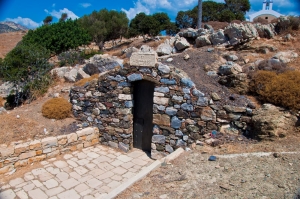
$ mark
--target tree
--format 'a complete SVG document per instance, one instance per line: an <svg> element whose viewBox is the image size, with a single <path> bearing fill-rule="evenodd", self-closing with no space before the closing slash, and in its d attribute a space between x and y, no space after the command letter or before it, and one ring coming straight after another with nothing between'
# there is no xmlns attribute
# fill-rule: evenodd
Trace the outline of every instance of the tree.
<svg viewBox="0 0 300 199"><path fill-rule="evenodd" d="M202 24L202 0L198 0L198 14L197 27L198 29L201 28Z"/></svg>
<svg viewBox="0 0 300 199"><path fill-rule="evenodd" d="M240 20L245 20L245 16L246 12L250 10L251 6L249 0L225 0L226 7L232 12L233 12L236 17L235 19Z"/></svg>
<svg viewBox="0 0 300 199"><path fill-rule="evenodd" d="M191 10L187 10L189 11L179 11L176 17L175 22L176 26L180 29L183 29L191 27L194 28L196 27L197 17L195 17L194 12Z"/></svg>
<svg viewBox="0 0 300 199"><path fill-rule="evenodd" d="M171 23L170 19L166 13L160 12L162 13L156 13L152 15L147 15L144 13L140 13L135 16L131 21L129 25L129 36L135 36L142 35L143 37L148 34L150 36L154 36L158 35L161 31L168 30L168 33L170 33L174 30L174 24Z"/></svg>
<svg viewBox="0 0 300 199"><path fill-rule="evenodd" d="M52 20L53 22L53 17L51 16L47 16L43 21L44 25L48 25L51 24Z"/></svg>
<svg viewBox="0 0 300 199"><path fill-rule="evenodd" d="M108 9L103 9L98 12L96 11L93 12L89 15L85 15L81 18L79 19L79 23L82 28L86 29L92 38L93 41L98 45L100 49L103 49L103 45L105 41L118 39L125 35L127 33L129 20L124 12L120 12L112 10L110 11L106 10Z"/></svg>
<svg viewBox="0 0 300 199"><path fill-rule="evenodd" d="M202 20L203 22L214 21L220 21L221 17L220 18L220 14L225 8L225 4L223 3L219 3L212 1L204 1L202 4ZM197 6L193 9L198 9Z"/></svg>
<svg viewBox="0 0 300 199"><path fill-rule="evenodd" d="M60 17L59 22L63 22L66 21L66 20L68 17L67 13L62 13L61 18Z"/></svg>

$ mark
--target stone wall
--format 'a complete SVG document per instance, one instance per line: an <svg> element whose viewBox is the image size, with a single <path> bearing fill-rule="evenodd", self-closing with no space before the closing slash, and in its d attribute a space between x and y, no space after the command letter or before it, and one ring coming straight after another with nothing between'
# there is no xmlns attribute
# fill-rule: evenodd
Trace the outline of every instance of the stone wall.
<svg viewBox="0 0 300 199"><path fill-rule="evenodd" d="M98 128L87 128L67 135L63 135L54 137L50 137L39 140L34 140L32 141L8 146L4 145L0 145L0 174L8 173L19 167L25 166L32 163L44 160L48 158L51 158L63 153L82 149L99 143L99 132Z"/></svg>
<svg viewBox="0 0 300 199"><path fill-rule="evenodd" d="M133 138L133 104L134 82L141 80L147 80L155 83L155 88L153 102L153 126L152 147L151 156L155 159L162 157L169 153L173 152L176 148L188 146L200 140L205 134L210 133L214 130L220 130L223 125L234 123L241 129L245 130L247 126L247 120L252 119L246 115L252 113L251 108L228 106L221 107L214 105L213 99L218 100L216 97L205 96L202 92L196 89L194 84L182 70L158 63L153 67L126 66L119 68L100 74L99 79L87 83L82 87L73 87L70 92L70 98L73 105L73 113L81 122L82 127L98 127L100 134L100 143L127 151L132 148Z"/></svg>

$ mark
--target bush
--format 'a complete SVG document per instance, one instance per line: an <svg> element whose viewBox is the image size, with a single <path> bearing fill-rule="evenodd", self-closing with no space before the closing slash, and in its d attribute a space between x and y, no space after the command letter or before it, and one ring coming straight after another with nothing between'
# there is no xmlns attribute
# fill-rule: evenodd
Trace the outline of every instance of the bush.
<svg viewBox="0 0 300 199"><path fill-rule="evenodd" d="M7 81L14 82L16 86L16 93L12 93L15 99L12 98L10 102L10 106L16 106L13 104L19 104L19 99L33 99L31 94L34 90L37 94L38 92L44 93L51 84L52 83L51 78L48 74L52 67L47 61L50 55L48 50L40 46L32 44L25 44L21 42L11 51L7 55L0 66L0 72L6 82Z"/></svg>
<svg viewBox="0 0 300 199"><path fill-rule="evenodd" d="M72 106L66 99L62 98L54 98L45 102L42 107L42 115L47 118L52 119L63 119L67 118L71 116L71 112Z"/></svg>
<svg viewBox="0 0 300 199"><path fill-rule="evenodd" d="M72 51L67 51L59 54L58 57L59 62L60 60L60 67L68 65L71 66L73 66L77 64L83 64L85 59L88 59L96 54L100 54L99 52L94 50L90 51L84 51L80 52L74 51L70 50Z"/></svg>
<svg viewBox="0 0 300 199"><path fill-rule="evenodd" d="M287 18L285 17L279 17L278 19L278 23L276 25L276 31L280 33L284 33L286 31L295 30L299 30L300 28L300 16L296 17L297 16L288 16Z"/></svg>
<svg viewBox="0 0 300 199"><path fill-rule="evenodd" d="M47 49L52 53L57 54L66 51L70 49L75 49L79 46L86 45L90 43L92 39L85 29L80 27L77 20L67 20L67 21L56 23L49 25L44 25L40 27L35 30L30 30L23 38L22 42L28 44L37 44Z"/></svg>
<svg viewBox="0 0 300 199"><path fill-rule="evenodd" d="M282 73L278 74L272 71L258 71L253 75L253 79L250 84L251 90L259 95L261 100L277 105L281 106L295 110L300 110L300 71L286 71Z"/></svg>

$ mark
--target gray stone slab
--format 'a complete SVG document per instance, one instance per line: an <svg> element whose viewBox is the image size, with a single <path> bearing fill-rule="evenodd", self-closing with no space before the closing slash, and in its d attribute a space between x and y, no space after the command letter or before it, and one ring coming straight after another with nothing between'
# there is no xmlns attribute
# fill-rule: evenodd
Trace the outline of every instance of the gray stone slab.
<svg viewBox="0 0 300 199"><path fill-rule="evenodd" d="M25 181L21 178L15 178L17 179L10 180L9 184L13 187L14 187L24 182Z"/></svg>
<svg viewBox="0 0 300 199"><path fill-rule="evenodd" d="M57 188L53 188L45 191L47 195L51 197L52 196L54 196L64 191L65 190L61 187L55 187Z"/></svg>
<svg viewBox="0 0 300 199"><path fill-rule="evenodd" d="M157 62L157 53L155 52L146 52L148 53L142 52L134 52L130 58L130 65L133 66L151 67L155 67L155 66Z"/></svg>
<svg viewBox="0 0 300 199"><path fill-rule="evenodd" d="M71 179L66 180L61 183L61 187L62 186L66 189L68 190L69 189L79 184L79 182L73 178L69 178Z"/></svg>

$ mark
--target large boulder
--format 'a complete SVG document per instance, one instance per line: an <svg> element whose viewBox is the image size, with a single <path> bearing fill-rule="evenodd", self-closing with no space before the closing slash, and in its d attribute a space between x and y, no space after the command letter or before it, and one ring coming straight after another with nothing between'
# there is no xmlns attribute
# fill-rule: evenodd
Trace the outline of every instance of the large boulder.
<svg viewBox="0 0 300 199"><path fill-rule="evenodd" d="M277 60L281 62L286 64L287 63L288 63L292 61L299 56L298 55L296 52L290 51L281 51L283 52L279 52L275 54L272 58L273 60Z"/></svg>
<svg viewBox="0 0 300 199"><path fill-rule="evenodd" d="M4 98L8 98L7 97L11 92L15 91L15 88L13 83L9 82L5 82L1 85L0 86L0 97Z"/></svg>
<svg viewBox="0 0 300 199"><path fill-rule="evenodd" d="M197 37L196 41L196 45L197 47L201 47L211 45L211 42L209 38L209 35L204 35Z"/></svg>
<svg viewBox="0 0 300 199"><path fill-rule="evenodd" d="M170 55L172 53L172 49L173 49L169 44L163 43L164 44L160 44L157 49L156 51L159 56L166 55Z"/></svg>
<svg viewBox="0 0 300 199"><path fill-rule="evenodd" d="M129 47L131 48L128 48L124 50L123 49L123 53L125 53L127 58L130 58L132 54L132 53L140 51L138 49L134 47Z"/></svg>
<svg viewBox="0 0 300 199"><path fill-rule="evenodd" d="M237 74L242 72L242 70L241 66L235 63L231 63L229 62L230 64L223 65L219 67L219 69L218 73L221 75L228 75Z"/></svg>
<svg viewBox="0 0 300 199"><path fill-rule="evenodd" d="M108 55L96 55L87 60L86 59L86 64L83 68L83 70L86 74L91 75L104 72L106 71L111 70L119 66L123 67L123 60L113 56L114 57L112 57Z"/></svg>
<svg viewBox="0 0 300 199"><path fill-rule="evenodd" d="M276 27L272 24L262 24L258 23L254 25L258 33L259 37L271 39L272 38L276 35L275 28Z"/></svg>
<svg viewBox="0 0 300 199"><path fill-rule="evenodd" d="M225 28L224 33L229 39L231 45L235 45L241 43L242 41L252 39L257 37L258 36L258 32L257 32L252 24L239 24L233 23L231 24Z"/></svg>
<svg viewBox="0 0 300 199"><path fill-rule="evenodd" d="M189 28L185 30L184 31L179 33L179 36L187 38L195 38L193 39L197 38L198 34L197 30L196 30L192 28Z"/></svg>
<svg viewBox="0 0 300 199"><path fill-rule="evenodd" d="M69 71L73 68L72 67L64 66L65 67L55 68L50 71L51 75L55 75L60 78L63 78L66 73L69 72L71 72Z"/></svg>
<svg viewBox="0 0 300 199"><path fill-rule="evenodd" d="M225 35L223 30L221 29L211 35L211 40L213 45L222 44L228 41L227 40L227 39Z"/></svg>
<svg viewBox="0 0 300 199"><path fill-rule="evenodd" d="M254 135L255 136L261 139L273 139L277 137L283 137L288 133L295 130L296 123L297 121L297 117L293 115L288 111L282 109L271 104L265 104L259 109L253 112L252 122Z"/></svg>
<svg viewBox="0 0 300 199"><path fill-rule="evenodd" d="M183 37L181 37L181 38L175 41L175 46L178 51L181 51L185 49L190 47L190 45L188 41Z"/></svg>

